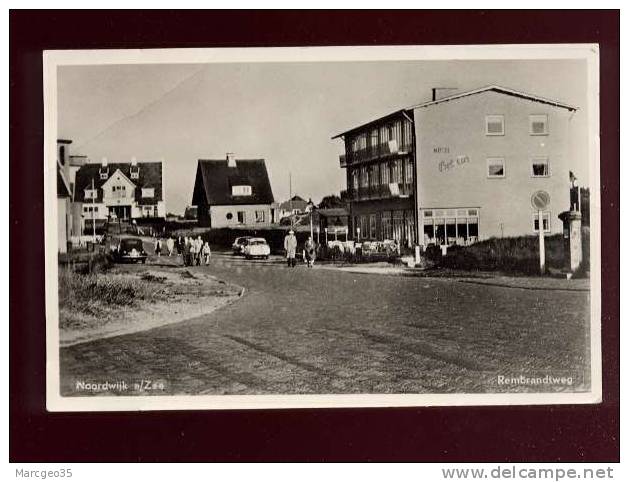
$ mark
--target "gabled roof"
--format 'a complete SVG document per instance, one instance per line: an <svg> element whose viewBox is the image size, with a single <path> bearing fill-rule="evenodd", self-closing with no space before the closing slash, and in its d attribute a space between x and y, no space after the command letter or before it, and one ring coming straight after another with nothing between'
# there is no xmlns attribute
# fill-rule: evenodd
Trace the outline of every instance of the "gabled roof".
<svg viewBox="0 0 629 482"><path fill-rule="evenodd" d="M369 126L389 119L396 116L402 115L411 116L411 110L439 104L490 91L496 92L537 102L557 107L566 109L570 111L577 111L577 107L558 101L500 86L494 84L477 89L455 94L432 101L422 103L411 106L405 109L398 110L338 134L331 138L335 139L365 128Z"/></svg>
<svg viewBox="0 0 629 482"><path fill-rule="evenodd" d="M117 170L118 170L136 186L135 193L135 200L140 204L154 205L157 201L162 201L162 162L138 162L134 166L130 163L109 163L105 166L99 163L88 163L79 168L76 174L75 187L75 201L80 202L91 202L91 199L85 200L85 189L91 189L92 179L94 180L94 186L98 190L96 202L102 202L103 198L103 194L102 187ZM154 188L154 197L148 198L142 198L142 188ZM132 167L139 170L139 174L138 179L132 179L131 172ZM108 179L100 179L100 170L108 169Z"/></svg>
<svg viewBox="0 0 629 482"><path fill-rule="evenodd" d="M282 202L279 206L279 209L284 210L291 210L295 209L300 210L304 209L308 206L308 202L299 196L295 194L290 200Z"/></svg>
<svg viewBox="0 0 629 482"><path fill-rule="evenodd" d="M236 167L229 167L226 159L216 160L205 160L201 159L198 163L192 202L193 205L234 205L257 204L270 204L274 202L273 195L264 159L240 159L235 161ZM252 192L250 196L232 196L232 186L245 185L251 186Z"/></svg>
<svg viewBox="0 0 629 482"><path fill-rule="evenodd" d="M576 111L578 108L558 101L519 91L496 85L491 85L485 87L448 96L432 101L426 102L409 107L409 109L415 109L443 103L481 93L492 91L529 100L557 107L564 108L570 111Z"/></svg>

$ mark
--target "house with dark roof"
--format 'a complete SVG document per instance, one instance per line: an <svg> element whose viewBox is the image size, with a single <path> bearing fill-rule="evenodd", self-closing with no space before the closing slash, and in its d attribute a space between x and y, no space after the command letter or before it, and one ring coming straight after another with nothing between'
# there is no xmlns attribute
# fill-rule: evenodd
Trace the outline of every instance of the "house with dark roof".
<svg viewBox="0 0 629 482"><path fill-rule="evenodd" d="M301 214L305 213L308 209L308 202L299 195L294 195L288 200L280 203L279 208L279 215L280 219L284 217L296 214Z"/></svg>
<svg viewBox="0 0 629 482"><path fill-rule="evenodd" d="M572 121L578 108L563 102L495 85L462 92L455 89L433 88L431 100L399 110L349 129L332 138L343 138L344 152L339 159L341 168L346 168L347 189L341 197L349 203L350 236L359 240L397 239L401 247L409 249L414 246L468 244L491 237L533 235L541 230L548 234L562 233L563 227L557 216L569 207L569 176L575 140ZM531 205L531 196L538 191L547 192L550 201L541 216Z"/></svg>
<svg viewBox="0 0 629 482"><path fill-rule="evenodd" d="M74 203L82 217L83 230L89 229L94 221L98 227L110 219L132 220L140 218L165 218L166 209L163 191L162 162L118 162L110 163L104 159L102 163L87 163L78 169L76 173L74 187Z"/></svg>
<svg viewBox="0 0 629 482"><path fill-rule="evenodd" d="M193 192L192 205L197 206L199 225L216 228L227 227L258 227L267 226L277 221L277 211L264 159L235 159L234 154L228 153L225 159L213 160L199 159Z"/></svg>

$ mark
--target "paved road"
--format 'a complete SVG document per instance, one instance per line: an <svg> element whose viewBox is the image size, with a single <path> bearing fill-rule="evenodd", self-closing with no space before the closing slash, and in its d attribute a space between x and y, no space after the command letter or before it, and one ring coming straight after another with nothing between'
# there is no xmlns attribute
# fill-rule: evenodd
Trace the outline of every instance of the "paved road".
<svg viewBox="0 0 629 482"><path fill-rule="evenodd" d="M349 273L326 269L286 268L280 260L249 261L226 254L215 254L211 267L197 267L188 269L208 271L218 277L247 288L243 298L229 306L202 317L140 333L92 342L61 349L62 394L73 395L76 381L148 380L159 388L154 394L334 393L427 393L507 391L514 387L496 387L496 374L532 373L569 374L587 384L589 356L588 293L529 290L471 284L448 280ZM574 386L548 389L572 390Z"/></svg>

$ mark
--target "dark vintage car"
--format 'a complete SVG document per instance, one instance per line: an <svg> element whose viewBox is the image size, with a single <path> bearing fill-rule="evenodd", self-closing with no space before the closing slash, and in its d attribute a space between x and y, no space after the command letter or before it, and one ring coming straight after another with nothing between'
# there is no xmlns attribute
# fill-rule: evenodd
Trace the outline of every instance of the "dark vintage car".
<svg viewBox="0 0 629 482"><path fill-rule="evenodd" d="M120 238L120 240L116 247L112 251L113 260L120 263L127 262L140 262L145 263L148 255L144 249L142 239L133 237Z"/></svg>

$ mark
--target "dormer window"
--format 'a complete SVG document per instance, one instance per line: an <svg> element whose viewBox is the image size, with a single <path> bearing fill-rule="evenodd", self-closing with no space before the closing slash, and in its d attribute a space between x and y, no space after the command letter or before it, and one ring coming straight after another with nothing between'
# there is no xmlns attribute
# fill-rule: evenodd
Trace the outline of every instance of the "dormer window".
<svg viewBox="0 0 629 482"><path fill-rule="evenodd" d="M84 198L87 199L96 199L97 197L97 190L95 189L85 189L84 192Z"/></svg>
<svg viewBox="0 0 629 482"><path fill-rule="evenodd" d="M142 188L142 198L153 198L154 196L154 192L155 192L154 188Z"/></svg>
<svg viewBox="0 0 629 482"><path fill-rule="evenodd" d="M252 194L252 189L250 185L234 185L236 186L232 186L232 196L251 196Z"/></svg>
<svg viewBox="0 0 629 482"><path fill-rule="evenodd" d="M107 168L101 168L100 170L99 168L100 179L102 180L106 180L108 179L109 169Z"/></svg>
<svg viewBox="0 0 629 482"><path fill-rule="evenodd" d="M139 179L139 172L140 170L138 166L132 166L130 170L130 178L135 180Z"/></svg>

